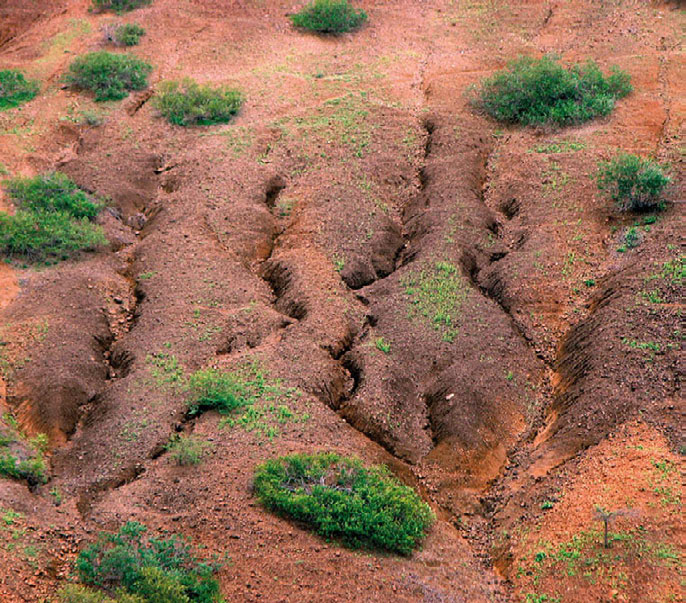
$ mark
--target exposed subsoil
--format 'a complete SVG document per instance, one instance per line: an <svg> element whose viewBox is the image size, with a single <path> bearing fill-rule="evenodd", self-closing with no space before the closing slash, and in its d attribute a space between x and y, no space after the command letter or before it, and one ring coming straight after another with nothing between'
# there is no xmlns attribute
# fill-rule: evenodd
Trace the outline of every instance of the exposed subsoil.
<svg viewBox="0 0 686 603"><path fill-rule="evenodd" d="M89 1L9 2L0 3L0 66L19 67L42 82L41 95L23 107L0 114L0 167L17 176L59 168L85 189L110 199L99 219L110 246L49 268L0 264L0 404L28 435L48 434L50 482L30 491L24 483L0 479L0 507L23 515L0 529L0 598L7 602L49 600L65 581L80 544L131 519L188 536L212 553L231 558L218 575L228 601L680 601L679 565L669 561L685 549L678 479L667 497L653 469L664 460L683 470L683 282L665 275L664 265L684 257L684 10L674 3L616 0L477 2L457 0L361 2L371 19L358 33L327 39L295 31L285 16L295 8L292 2L160 0L115 20L140 23L148 32L134 52L155 65L150 84L184 77L241 87L248 101L231 125L182 129L157 117L148 91L99 107L85 94L62 88L60 77L73 56L103 47L102 26L116 17L88 12ZM368 463L385 463L433 506L439 518L420 550L408 558L344 549L260 508L250 490L255 465L276 455L320 450L360 455ZM635 90L605 119L555 132L503 127L472 112L467 89L517 55L549 52L569 61L597 60L604 69L615 63L631 74ZM253 363L303 394L288 400L296 419L274 424L276 435L223 424L214 412L189 420L177 376L209 365L230 370ZM592 578L535 565L534 557L595 526L593 505L635 509L618 520L617 530L644 530L647 554ZM595 165L620 150L652 155L671 164L673 180L665 209L649 225L644 215L622 215L595 189ZM433 325L413 304L412 283L436 273L438 265L454 269L450 327ZM164 452L164 443L181 431L212 441L213 451L199 467L177 467ZM622 232L638 222L641 246L619 254ZM98 110L105 118L99 127L80 124L81 110Z"/></svg>

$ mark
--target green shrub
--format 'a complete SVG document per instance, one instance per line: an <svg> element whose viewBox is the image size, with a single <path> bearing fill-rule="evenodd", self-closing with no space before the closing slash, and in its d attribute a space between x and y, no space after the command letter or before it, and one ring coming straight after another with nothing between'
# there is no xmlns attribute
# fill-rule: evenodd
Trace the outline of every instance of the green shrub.
<svg viewBox="0 0 686 603"><path fill-rule="evenodd" d="M361 26L367 19L367 14L362 10L357 10L349 4L348 0L315 0L299 12L289 17L295 26L321 33L341 34L353 30Z"/></svg>
<svg viewBox="0 0 686 603"><path fill-rule="evenodd" d="M227 86L213 87L209 85L200 85L190 79L185 79L181 82L162 82L158 93L153 100L153 104L157 109L170 123L183 126L200 125L205 125L228 122L239 110L243 101L242 93Z"/></svg>
<svg viewBox="0 0 686 603"><path fill-rule="evenodd" d="M116 593L118 601L123 601L122 596L129 595L128 601L179 603L193 602L212 603L222 601L217 580L213 576L218 566L199 562L190 550L188 543L175 535L163 540L146 535L147 528L138 522L126 522L117 534L101 533L97 542L82 550L77 559L76 568L80 581L87 586L103 590L109 594Z"/></svg>
<svg viewBox="0 0 686 603"><path fill-rule="evenodd" d="M93 8L100 11L110 10L119 14L130 11L143 6L150 4L152 0L93 0Z"/></svg>
<svg viewBox="0 0 686 603"><path fill-rule="evenodd" d="M216 410L224 414L228 414L239 408L252 404L255 399L250 386L240 374L223 372L212 368L196 371L189 379L189 386L190 396L188 404L190 415L195 415L208 410Z"/></svg>
<svg viewBox="0 0 686 603"><path fill-rule="evenodd" d="M134 46L138 44L141 38L145 33L145 29L137 24L125 24L116 27L112 35L114 41L119 44L125 46Z"/></svg>
<svg viewBox="0 0 686 603"><path fill-rule="evenodd" d="M257 467L254 482L255 493L262 504L271 510L307 524L325 538L339 538L351 547L370 546L409 555L423 538L435 518L431 510L411 488L400 483L382 466L365 468L359 459L339 456L330 452L311 455L297 454L270 460Z"/></svg>
<svg viewBox="0 0 686 603"><path fill-rule="evenodd" d="M152 66L132 55L126 54L115 54L104 51L96 51L77 58L72 62L64 80L69 84L76 87L94 92L96 101L119 100L126 97L130 91L143 89L147 87L147 78L152 70Z"/></svg>
<svg viewBox="0 0 686 603"><path fill-rule="evenodd" d="M38 93L40 88L38 82L26 79L24 75L20 71L11 69L0 70L0 111L18 106L33 99Z"/></svg>
<svg viewBox="0 0 686 603"><path fill-rule="evenodd" d="M664 188L672 181L664 172L664 168L654 161L630 154L623 154L610 161L601 163L597 176L599 189L607 191L611 197L621 209L635 211L649 209L659 205Z"/></svg>
<svg viewBox="0 0 686 603"><path fill-rule="evenodd" d="M47 482L47 470L43 454L47 446L47 439L43 433L35 438L28 440L18 429L15 421L6 421L6 425L0 432L0 477L26 480L31 489ZM21 459L12 451L11 446L20 442L27 458Z"/></svg>
<svg viewBox="0 0 686 603"><path fill-rule="evenodd" d="M474 105L499 121L529 125L553 124L559 126L582 123L595 117L609 114L614 107L616 100L625 96L631 92L630 76L616 67L612 68L609 76L604 76L597 65L592 60L582 65L578 64L567 69L550 57L537 58L521 57L509 64L508 68L484 80L471 100Z"/></svg>
<svg viewBox="0 0 686 603"><path fill-rule="evenodd" d="M201 462L204 455L212 446L210 442L202 440L196 437L179 435L171 440L166 446L166 448L174 462L179 465L197 465Z"/></svg>
<svg viewBox="0 0 686 603"><path fill-rule="evenodd" d="M102 204L77 187L67 176L59 173L51 173L30 178L17 178L5 182L5 188L19 209L13 216L0 211L0 252L8 256L20 256L32 261L58 260L65 259L77 251L93 249L107 243L101 228L91 222L102 208Z"/></svg>

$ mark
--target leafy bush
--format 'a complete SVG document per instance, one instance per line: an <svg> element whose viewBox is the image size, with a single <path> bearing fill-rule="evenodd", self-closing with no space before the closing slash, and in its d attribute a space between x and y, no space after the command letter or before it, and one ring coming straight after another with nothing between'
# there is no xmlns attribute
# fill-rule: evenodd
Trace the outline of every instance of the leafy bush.
<svg viewBox="0 0 686 603"><path fill-rule="evenodd" d="M116 593L117 601L139 601L143 603L184 603L188 602L213 603L222 601L217 580L213 576L218 566L199 562L190 550L188 543L175 535L163 540L146 535L147 528L138 522L126 522L117 534L101 533L97 541L82 551L77 558L76 567L79 578L82 583L97 590L85 589L77 590L75 594L97 595L99 589L111 595ZM71 599L75 601L100 601L95 599Z"/></svg>
<svg viewBox="0 0 686 603"><path fill-rule="evenodd" d="M371 546L409 555L423 538L434 518L431 508L409 487L401 484L382 466L365 468L359 459L328 453L310 455L297 454L270 460L257 467L254 482L255 492L261 503L271 510L307 524L324 537L340 538L350 546Z"/></svg>
<svg viewBox="0 0 686 603"><path fill-rule="evenodd" d="M96 101L119 100L126 97L129 91L147 88L147 78L152 70L152 66L132 55L126 54L115 54L104 51L96 51L77 58L72 62L64 80L69 84L76 87L94 92Z"/></svg>
<svg viewBox="0 0 686 603"><path fill-rule="evenodd" d="M582 65L578 64L566 69L550 56L539 59L521 57L509 64L508 68L484 80L471 101L474 105L499 121L529 125L553 124L562 126L579 123L611 113L616 101L632 92L629 75L614 66L606 78L595 63L590 61Z"/></svg>
<svg viewBox="0 0 686 603"><path fill-rule="evenodd" d="M242 93L227 86L214 87L207 85L200 85L190 79L185 79L181 82L163 82L157 95L153 100L153 104L158 110L170 123L183 126L198 125L205 125L228 122L239 110L243 101Z"/></svg>
<svg viewBox="0 0 686 603"><path fill-rule="evenodd" d="M212 368L196 371L190 378L189 383L190 398L188 403L190 415L195 415L207 410L215 410L227 415L236 409L254 403L254 397L250 386L239 374L223 372Z"/></svg>
<svg viewBox="0 0 686 603"><path fill-rule="evenodd" d="M47 482L47 470L43 454L47 447L47 438L44 434L40 434L34 438L28 440L19 430L14 420L7 421L7 426L0 430L0 477L26 480L31 489ZM16 455L17 450L12 451L12 446L19 443L19 449L23 449L22 456L26 457L21 459Z"/></svg>
<svg viewBox="0 0 686 603"><path fill-rule="evenodd" d="M664 168L654 161L630 154L623 154L610 161L601 163L597 178L599 189L608 191L611 197L621 209L635 211L653 208L660 203L661 192L672 181L664 172Z"/></svg>
<svg viewBox="0 0 686 603"><path fill-rule="evenodd" d="M0 211L0 252L10 256L22 256L32 261L43 261L49 258L65 259L76 251L92 249L107 243L101 228L90 221L95 217L103 205L92 199L66 176L57 172L31 178L17 178L4 183L9 194L19 208L13 216Z"/></svg>
<svg viewBox="0 0 686 603"><path fill-rule="evenodd" d="M211 443L192 436L186 436L180 435L169 442L166 446L167 450L176 464L181 465L198 465L202 460L202 458L208 449L212 447Z"/></svg>
<svg viewBox="0 0 686 603"><path fill-rule="evenodd" d="M119 14L130 11L143 6L150 4L152 0L93 0L93 7L97 10L101 11L110 10Z"/></svg>
<svg viewBox="0 0 686 603"><path fill-rule="evenodd" d="M341 34L353 30L361 26L367 19L367 14L362 10L357 10L349 4L348 0L315 0L299 12L289 17L295 26L321 33Z"/></svg>
<svg viewBox="0 0 686 603"><path fill-rule="evenodd" d="M26 79L24 75L20 71L11 69L0 70L0 111L18 106L33 99L38 93L40 88L38 82Z"/></svg>
<svg viewBox="0 0 686 603"><path fill-rule="evenodd" d="M124 46L134 46L138 44L141 38L145 33L145 29L137 24L125 24L116 27L112 34L113 41Z"/></svg>

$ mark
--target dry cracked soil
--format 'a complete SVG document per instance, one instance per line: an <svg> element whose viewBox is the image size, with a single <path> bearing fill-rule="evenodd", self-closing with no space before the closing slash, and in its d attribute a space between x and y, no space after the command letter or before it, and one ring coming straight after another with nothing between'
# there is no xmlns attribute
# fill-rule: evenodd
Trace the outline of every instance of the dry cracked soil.
<svg viewBox="0 0 686 603"><path fill-rule="evenodd" d="M0 68L19 68L41 82L41 94L21 107L0 113L0 169L13 176L62 170L84 189L110 199L100 218L109 247L48 267L0 263L0 406L26 436L47 433L49 482L32 488L20 481L0 478L0 601L51 601L71 574L75 555L99 533L131 520L182 534L228 560L217 574L227 601L563 601L683 601L684 354L684 120L686 104L685 9L683 3L642 0L359 0L370 21L356 33L329 38L296 31L287 16L299 7L294 0L160 0L121 16L89 11L89 0L0 0ZM409 558L341 547L261 508L251 491L254 466L277 455L326 450L359 456L367 463L383 463L431 504L438 518L422 546ZM468 101L469 88L517 56L555 53L567 61L596 60L604 70L615 64L631 74L634 90L609 117L558 130L502 126L474 112ZM74 56L106 47L101 28L114 20L140 23L148 32L133 52L154 65L150 85L184 77L239 87L247 101L230 124L181 129L159 118L146 91L99 105L87 94L63 87L61 77ZM257 420L228 422L212 412L189 418L180 379L203 366L232 370L256 364L284 388L286 415L265 403ZM654 215L622 214L595 187L595 165L621 151L651 155L671 166L673 180L664 210ZM178 467L164 450L175 433L195 434L214 445L201 466ZM632 510L613 521L614 547L603 550L594 507ZM625 228L639 224L640 246L618 253ZM99 112L101 125L83 123L82 111ZM437 311L450 313L450 324L430 320ZM0 209L13 210L9 197L0 192Z"/></svg>

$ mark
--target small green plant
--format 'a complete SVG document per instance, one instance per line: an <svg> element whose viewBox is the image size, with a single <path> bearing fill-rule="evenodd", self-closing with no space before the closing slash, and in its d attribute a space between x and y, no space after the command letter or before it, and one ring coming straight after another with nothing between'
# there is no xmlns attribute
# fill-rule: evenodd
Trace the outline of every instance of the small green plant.
<svg viewBox="0 0 686 603"><path fill-rule="evenodd" d="M153 0L93 0L93 9L100 11L113 11L119 14L130 11L143 6L150 4Z"/></svg>
<svg viewBox="0 0 686 603"><path fill-rule="evenodd" d="M243 102L243 95L238 91L227 86L213 87L209 85L201 85L188 78L180 82L163 82L153 101L154 106L170 123L181 126L204 125L229 122L239 110Z"/></svg>
<svg viewBox="0 0 686 603"><path fill-rule="evenodd" d="M0 477L25 480L31 489L47 482L47 470L45 460L43 455L47 446L47 437L43 434L28 440L19 430L13 417L6 415L3 417L7 426L0 429Z"/></svg>
<svg viewBox="0 0 686 603"><path fill-rule="evenodd" d="M190 376L189 383L190 396L188 403L188 411L191 416L196 415L208 410L216 410L223 414L229 414L239 408L252 404L256 398L252 387L240 374L232 372L225 372L211 368L199 370Z"/></svg>
<svg viewBox="0 0 686 603"><path fill-rule="evenodd" d="M609 76L604 76L596 64L591 61L566 68L551 57L536 58L520 57L509 64L508 68L484 80L472 98L473 105L498 121L538 126L547 124L561 126L582 123L595 117L609 114L614 107L616 100L625 96L631 92L630 76L617 68L613 68Z"/></svg>
<svg viewBox="0 0 686 603"><path fill-rule="evenodd" d="M411 488L400 483L382 466L364 467L359 459L339 456L333 453L296 454L269 460L256 468L254 490L261 503L271 510L307 524L325 538L339 538L351 547L371 546L407 555L420 543L434 520L432 511Z"/></svg>
<svg viewBox="0 0 686 603"><path fill-rule="evenodd" d="M118 100L125 98L130 91L144 89L148 86L147 78L152 70L152 66L131 54L115 54L104 51L96 51L76 58L71 64L64 80L71 86L91 91L95 94L95 101Z"/></svg>
<svg viewBox="0 0 686 603"><path fill-rule="evenodd" d="M620 209L628 211L639 211L653 208L660 205L662 191L672 180L664 173L664 168L654 161L629 154L623 154L609 161L601 163L597 176L598 188L608 192L611 198L616 202Z"/></svg>
<svg viewBox="0 0 686 603"><path fill-rule="evenodd" d="M212 448L212 443L193 436L178 435L167 443L166 448L175 463L182 466L187 465L199 465L204 455Z"/></svg>
<svg viewBox="0 0 686 603"><path fill-rule="evenodd" d="M625 231L624 236L624 244L627 249L631 249L635 248L639 246L641 241L641 236L636 227L630 227Z"/></svg>
<svg viewBox="0 0 686 603"><path fill-rule="evenodd" d="M109 601L108 598L98 600L97 595L115 595L120 602L138 603L155 602L182 603L190 602L217 603L223 600L220 594L218 582L213 576L219 566L200 562L191 551L189 545L183 538L173 535L165 539L160 539L147 535L147 528L138 522L126 522L117 533L101 533L95 543L82 550L76 561L76 570L81 583L87 587L73 588L60 593L61 601ZM94 597L82 599L73 597L87 595Z"/></svg>
<svg viewBox="0 0 686 603"><path fill-rule="evenodd" d="M383 337L379 337L374 342L377 349L381 351L386 354L390 353L391 348L391 344L390 343L385 341Z"/></svg>
<svg viewBox="0 0 686 603"><path fill-rule="evenodd" d="M351 31L360 27L367 19L367 14L362 10L358 10L351 6L347 0L315 0L299 12L290 16L292 23L297 27L320 33L331 34L339 34Z"/></svg>
<svg viewBox="0 0 686 603"><path fill-rule="evenodd" d="M541 509L544 510L548 510L554 507L554 502L549 500L545 500L541 505Z"/></svg>
<svg viewBox="0 0 686 603"><path fill-rule="evenodd" d="M31 100L38 94L40 87L38 83L32 80L27 80L22 72L14 69L8 69L4 70L0 70L0 111L16 107Z"/></svg>
<svg viewBox="0 0 686 603"><path fill-rule="evenodd" d="M8 256L21 256L32 261L44 261L65 259L75 252L81 250L93 249L107 243L101 228L91 222L102 208L102 204L77 187L68 177L60 173L51 173L31 178L18 178L6 181L4 185L9 195L18 207L18 211L12 215L0 212L0 251Z"/></svg>
<svg viewBox="0 0 686 603"><path fill-rule="evenodd" d="M134 46L139 44L140 40L145 33L145 29L139 25L134 23L118 25L106 29L105 34L108 40L116 44L123 46Z"/></svg>

